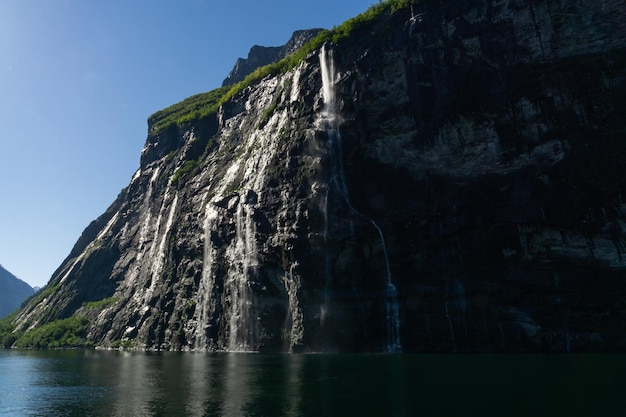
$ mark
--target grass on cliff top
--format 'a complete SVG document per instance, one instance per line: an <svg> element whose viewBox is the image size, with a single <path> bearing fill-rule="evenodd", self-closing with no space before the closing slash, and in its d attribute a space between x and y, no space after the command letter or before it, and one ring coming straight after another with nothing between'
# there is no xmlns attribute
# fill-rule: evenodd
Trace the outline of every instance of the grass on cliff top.
<svg viewBox="0 0 626 417"><path fill-rule="evenodd" d="M230 88L228 86L215 89L205 93L194 95L182 101L155 113L149 117L148 122L152 133L156 133L169 127L174 124L179 125L191 121L199 119L217 111L219 101Z"/></svg>
<svg viewBox="0 0 626 417"><path fill-rule="evenodd" d="M351 36L357 29L362 28L371 23L376 18L385 12L394 13L401 9L417 4L422 3L426 0L385 0L371 6L364 12L346 21L330 30L324 30L294 53L277 62L258 68L242 81L232 86L221 87L208 92L195 95L151 115L148 120L150 134L156 134L172 126L178 126L187 122L191 122L216 113L220 106L231 100L235 96L247 87L268 76L283 73L297 66L307 55L321 47L324 43L329 42L337 43L342 40Z"/></svg>

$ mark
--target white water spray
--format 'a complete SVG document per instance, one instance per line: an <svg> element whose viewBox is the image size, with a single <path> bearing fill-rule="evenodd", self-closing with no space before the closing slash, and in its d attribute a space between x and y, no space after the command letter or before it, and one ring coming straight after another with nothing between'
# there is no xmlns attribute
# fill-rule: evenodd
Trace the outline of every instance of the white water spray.
<svg viewBox="0 0 626 417"><path fill-rule="evenodd" d="M388 352L401 352L402 348L399 331L400 327L399 310L399 305L397 295L397 289L392 280L391 271L384 236L381 229L372 219L369 220L378 232L382 245L386 267L386 286L383 295L385 304L386 314L387 344L386 348Z"/></svg>
<svg viewBox="0 0 626 417"><path fill-rule="evenodd" d="M213 268L214 264L215 250L212 243L211 234L218 218L218 212L215 207L211 202L207 202L205 211L204 228L204 237L202 277L199 285L197 307L198 314L196 319L197 321L197 327L195 333L195 337L194 350L204 350L208 347L209 341L206 335L213 307L212 304L213 300L214 274Z"/></svg>
<svg viewBox="0 0 626 417"><path fill-rule="evenodd" d="M178 201L178 193L174 197L170 202L170 188L169 184L164 196L159 213L156 221L152 243L149 254L149 258L152 263L150 271L150 285L143 295L143 305L147 306L150 302L155 290L160 284L163 269L165 262L167 243L169 239ZM164 226L163 219L169 207L169 211Z"/></svg>
<svg viewBox="0 0 626 417"><path fill-rule="evenodd" d="M330 183L334 185L352 212L369 221L378 232L382 246L386 269L386 284L383 294L383 300L385 304L386 321L385 325L387 334L386 347L386 352L400 352L402 348L400 340L400 331L399 306L396 287L393 283L389 261L384 236L382 231L375 221L356 210L350 202L347 184L344 173L341 136L339 130L339 120L337 108L335 88L336 80L336 74L332 49L327 49L323 44L319 55L321 70L323 99L324 107L322 113L323 120L328 136L328 141L333 152L331 156L331 176ZM326 294L326 299L321 311L322 322L328 312L328 299L329 273L327 273ZM324 215L325 221L325 236L327 233L327 215L325 211ZM328 205L326 201L324 210Z"/></svg>
<svg viewBox="0 0 626 417"><path fill-rule="evenodd" d="M335 90L334 92L335 79L334 62L332 54L326 52L326 45L323 45L319 54L322 82L322 96L324 105L322 111L322 121L328 134L329 141L332 148L335 139L340 140L340 136L337 128L335 104ZM323 303L320 307L320 320L322 325L324 325L328 313L330 300L329 291L332 274L330 264L330 259L327 252L325 259L325 268L324 272L325 278L324 299ZM323 215L324 219L324 244L328 245L328 212L329 188L327 188L324 197ZM332 164L331 182L334 182L335 174L335 163Z"/></svg>
<svg viewBox="0 0 626 417"><path fill-rule="evenodd" d="M335 72L334 61L332 51L326 52L326 45L323 45L320 52L320 60L322 81L324 109L324 118L332 125L334 122L334 118L336 114L335 97Z"/></svg>
<svg viewBox="0 0 626 417"><path fill-rule="evenodd" d="M228 350L233 351L249 351L254 349L256 341L256 319L253 308L254 304L253 292L250 286L250 278L256 275L256 270L258 266L258 261L256 239L256 226L253 220L253 208L245 202L245 195L241 194L239 203L235 218L236 233L235 238L236 242L227 252L230 264L234 266L229 273L226 284L230 299L230 320L229 324L230 330Z"/></svg>

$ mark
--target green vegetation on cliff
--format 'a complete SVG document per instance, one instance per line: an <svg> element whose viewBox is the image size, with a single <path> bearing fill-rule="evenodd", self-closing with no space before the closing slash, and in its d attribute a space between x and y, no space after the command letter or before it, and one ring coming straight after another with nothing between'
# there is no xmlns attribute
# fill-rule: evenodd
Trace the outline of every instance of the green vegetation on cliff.
<svg viewBox="0 0 626 417"><path fill-rule="evenodd" d="M75 316L65 319L56 320L34 329L18 337L14 343L15 347L22 348L46 349L65 348L78 348L93 347L85 339L89 322L87 318L79 316Z"/></svg>
<svg viewBox="0 0 626 417"><path fill-rule="evenodd" d="M173 185L177 185L185 176L195 169L197 165L198 161L196 160L187 160L174 174L171 181Z"/></svg>
<svg viewBox="0 0 626 417"><path fill-rule="evenodd" d="M93 344L86 341L86 337L89 320L83 316L74 316L69 318L56 320L45 324L27 332L16 330L15 326L13 322L17 316L17 312L9 316L0 320L0 348L9 348L13 347L31 349L83 348L93 347ZM85 307L90 308L102 308L114 302L115 298L109 298L99 302L85 303ZM37 303L42 301L44 297L39 296L31 302Z"/></svg>
<svg viewBox="0 0 626 417"><path fill-rule="evenodd" d="M151 132L149 133L156 133L173 125L179 125L186 122L199 119L208 115L216 112L221 102L221 99L230 87L221 87L205 93L194 95L182 101L155 113L149 117L148 122Z"/></svg>
<svg viewBox="0 0 626 417"><path fill-rule="evenodd" d="M88 309L92 309L101 310L108 307L112 305L117 301L117 297L111 297L100 300L88 302L83 303L83 307L87 308Z"/></svg>
<svg viewBox="0 0 626 417"><path fill-rule="evenodd" d="M346 21L330 30L324 30L294 53L277 62L258 68L242 81L232 86L221 87L205 93L197 94L167 108L157 112L150 116L148 120L150 134L156 134L169 127L193 121L217 112L220 106L229 101L247 87L268 76L275 75L286 72L295 67L311 53L320 48L324 43L329 42L337 43L351 36L360 29L365 27L385 12L390 13L395 13L401 9L416 4L422 3L426 0L385 0L371 6L364 12Z"/></svg>
<svg viewBox="0 0 626 417"><path fill-rule="evenodd" d="M79 314L68 318L55 320L35 328L27 332L16 330L15 326L13 322L17 316L17 312L0 320L0 348L49 349L88 348L94 348L93 343L87 341L86 336L90 321L86 316ZM83 308L93 310L101 310L113 304L118 300L114 297L110 297L105 299L97 301L83 303ZM40 303L44 298L38 298Z"/></svg>
<svg viewBox="0 0 626 417"><path fill-rule="evenodd" d="M94 347L86 338L90 319L81 313L75 313L75 315L68 318L54 320L28 331L16 331L13 322L17 314L15 314L0 321L0 347L8 348L12 347L32 349L84 348ZM83 313L90 315L89 310L97 312L112 305L117 301L117 297L109 297L102 300L83 302ZM33 297L29 305L35 306L60 289L58 285L49 285Z"/></svg>
<svg viewBox="0 0 626 417"><path fill-rule="evenodd" d="M14 327L12 321L16 318L16 313L11 315L0 320L0 348L10 348L15 342L19 338L20 333L14 331Z"/></svg>

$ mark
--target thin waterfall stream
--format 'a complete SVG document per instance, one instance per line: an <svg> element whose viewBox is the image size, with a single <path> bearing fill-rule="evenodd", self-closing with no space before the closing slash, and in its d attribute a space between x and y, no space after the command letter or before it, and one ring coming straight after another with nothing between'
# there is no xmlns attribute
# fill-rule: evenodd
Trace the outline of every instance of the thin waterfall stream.
<svg viewBox="0 0 626 417"><path fill-rule="evenodd" d="M331 184L333 184L352 212L365 219L373 225L379 235L383 251L386 270L386 279L383 299L385 306L386 352L401 352L399 306L397 289L393 282L384 235L381 229L375 221L355 209L350 200L343 167L342 146L341 135L339 129L339 116L337 111L335 87L336 83L336 73L334 64L333 51L326 44L321 48L319 57L321 69L323 101L324 105L322 116L328 136L328 140L332 151L331 160ZM322 317L327 313L328 305L324 305ZM328 304L328 288L325 303ZM325 219L327 219L327 213L324 213Z"/></svg>

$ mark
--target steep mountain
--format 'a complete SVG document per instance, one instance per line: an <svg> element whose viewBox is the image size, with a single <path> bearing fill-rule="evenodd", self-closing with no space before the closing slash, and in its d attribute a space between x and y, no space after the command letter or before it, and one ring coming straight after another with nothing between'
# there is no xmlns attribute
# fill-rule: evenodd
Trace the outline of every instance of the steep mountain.
<svg viewBox="0 0 626 417"><path fill-rule="evenodd" d="M7 316L16 310L25 299L33 294L34 290L26 283L15 276L0 265L0 318Z"/></svg>
<svg viewBox="0 0 626 417"><path fill-rule="evenodd" d="M448 352L625 350L626 346L626 248L623 231L626 220L626 118L626 7L622 1L583 2L572 0L476 0L385 1L329 32L322 32L295 55L264 69L241 86L198 95L152 116L139 170L106 212L87 228L49 283L12 323L22 339L56 325L78 322L81 337L98 346L177 350L362 351Z"/></svg>
<svg viewBox="0 0 626 417"><path fill-rule="evenodd" d="M254 45L250 50L246 59L240 58L236 61L235 65L225 80L223 81L222 86L230 86L242 81L257 68L276 62L295 52L322 31L322 29L310 29L295 31L285 45L278 47L269 47Z"/></svg>

